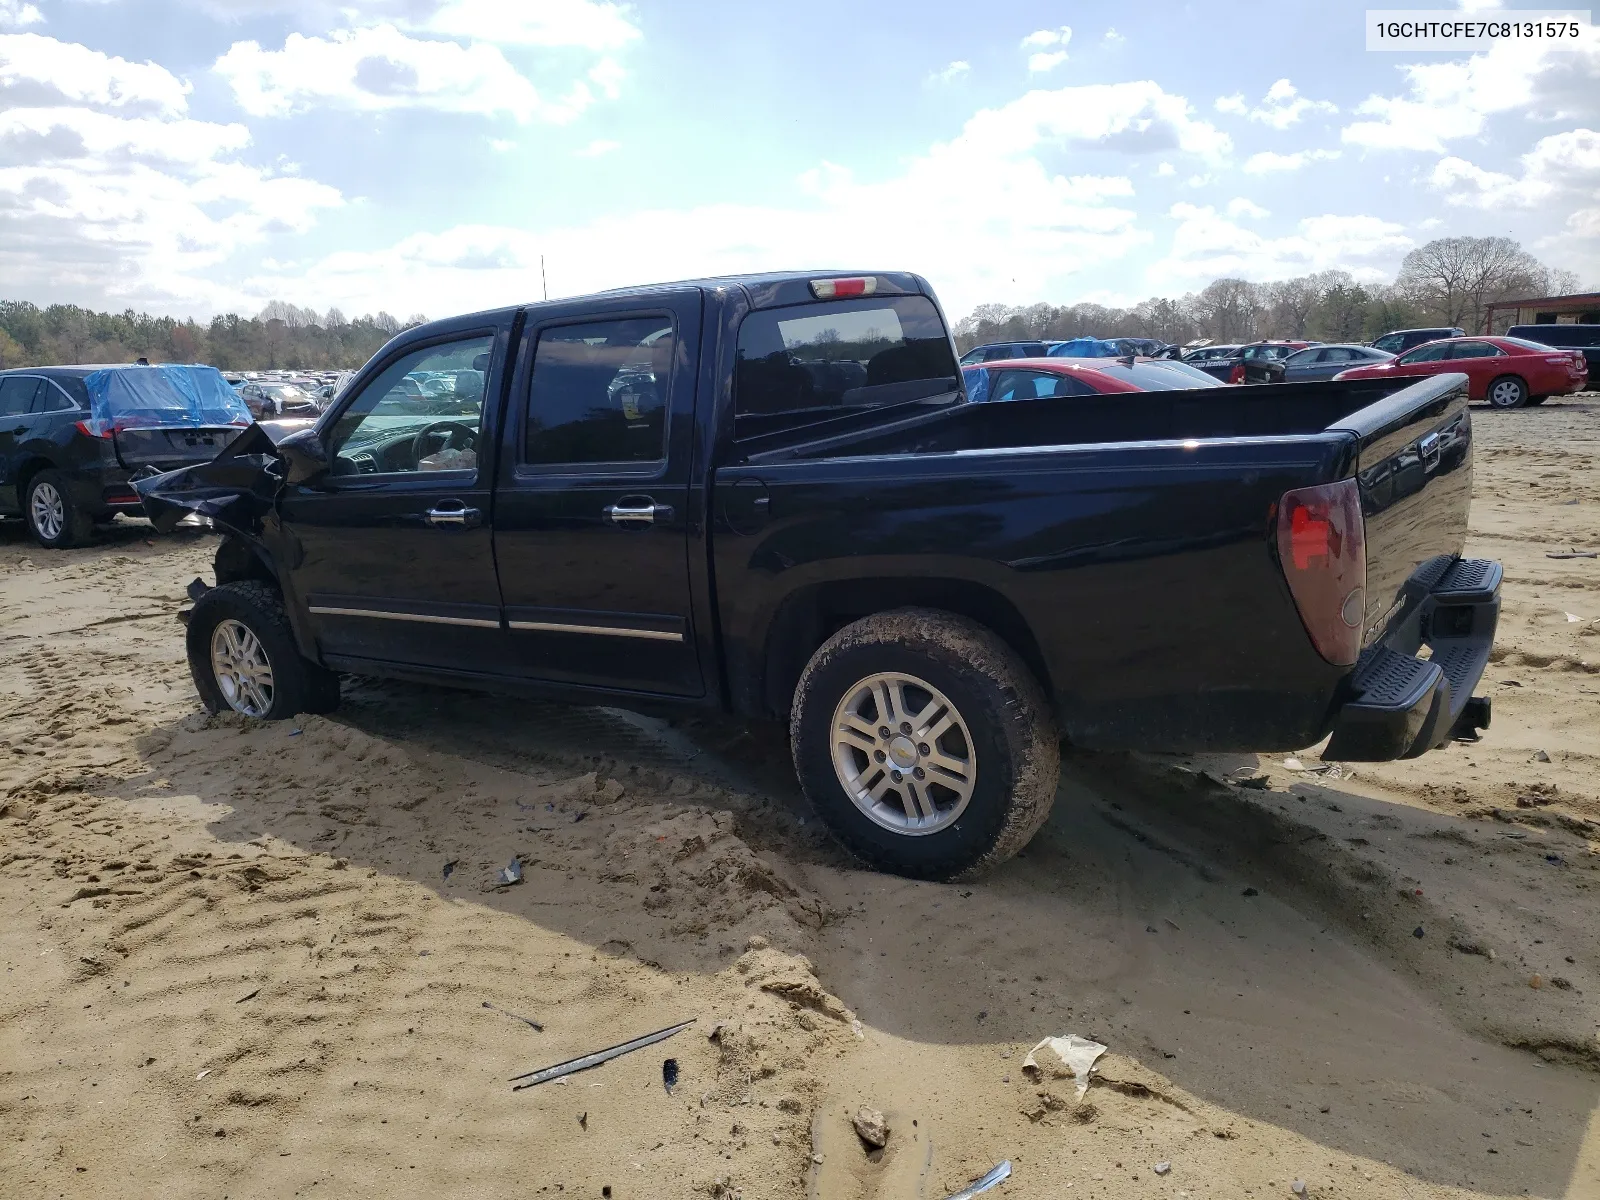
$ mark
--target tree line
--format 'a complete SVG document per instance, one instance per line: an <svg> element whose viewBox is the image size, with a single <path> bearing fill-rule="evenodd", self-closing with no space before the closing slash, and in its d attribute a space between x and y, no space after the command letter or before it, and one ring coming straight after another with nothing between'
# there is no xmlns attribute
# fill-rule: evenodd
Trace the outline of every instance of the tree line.
<svg viewBox="0 0 1600 1200"><path fill-rule="evenodd" d="M1392 329L1435 326L1459 327L1470 333L1483 333L1487 305L1502 300L1573 292L1580 281L1571 271L1546 267L1511 238L1454 237L1434 240L1407 253L1392 284L1359 283L1348 271L1332 270L1266 283L1224 277L1179 298L1152 297L1126 309L1093 304L1010 306L987 303L956 323L954 331L961 352L987 342L1022 340L1063 340L1081 336L1153 338L1180 345L1202 338L1225 344L1268 338L1311 339L1321 341L1369 341ZM1511 323L1514 314L1496 313L1497 333Z"/></svg>
<svg viewBox="0 0 1600 1200"><path fill-rule="evenodd" d="M363 364L396 333L427 321L420 313L403 322L386 312L347 319L336 307L323 314L279 301L270 302L256 317L224 314L204 323L126 310L120 314L96 312L73 305L52 305L42 308L25 301L0 301L0 367L131 362L143 356L153 362L209 363L223 370L294 369L355 369Z"/></svg>

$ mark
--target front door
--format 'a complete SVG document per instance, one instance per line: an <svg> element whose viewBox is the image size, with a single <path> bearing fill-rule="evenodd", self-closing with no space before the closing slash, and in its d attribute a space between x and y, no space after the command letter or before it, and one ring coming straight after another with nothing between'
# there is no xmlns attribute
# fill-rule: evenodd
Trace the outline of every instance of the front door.
<svg viewBox="0 0 1600 1200"><path fill-rule="evenodd" d="M393 663L468 672L495 671L504 648L490 527L493 454L484 434L485 395L496 396L506 331L491 328L467 332L401 353L341 403L336 417L324 427L333 471L308 485L286 488L281 506L292 586L308 610L315 639L327 658Z"/></svg>
<svg viewBox="0 0 1600 1200"><path fill-rule="evenodd" d="M701 303L698 288L664 293L649 305L589 303L547 316L526 335L533 352L530 375L517 381L504 425L494 538L510 648L508 670L537 680L693 697L705 692L692 624L688 563L690 480Z"/></svg>

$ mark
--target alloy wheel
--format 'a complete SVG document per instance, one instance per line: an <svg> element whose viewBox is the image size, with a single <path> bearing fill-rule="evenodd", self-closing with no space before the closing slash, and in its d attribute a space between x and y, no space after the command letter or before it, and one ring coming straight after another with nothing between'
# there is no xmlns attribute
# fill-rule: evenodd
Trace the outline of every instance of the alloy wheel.
<svg viewBox="0 0 1600 1200"><path fill-rule="evenodd" d="M890 672L871 675L849 688L835 710L832 723L833 762L838 781L859 810L878 826L906 836L924 836L948 827L961 816L971 799L976 777L976 757L973 739L964 718L947 696L927 682L909 674Z"/></svg>
<svg viewBox="0 0 1600 1200"><path fill-rule="evenodd" d="M49 482L39 482L34 486L29 507L30 518L35 529L43 540L54 541L59 538L66 524L66 512L65 501L55 486Z"/></svg>
<svg viewBox="0 0 1600 1200"><path fill-rule="evenodd" d="M272 665L259 638L245 624L233 619L224 619L214 628L211 640L211 665L218 688L232 709L246 716L263 717L271 710L275 693Z"/></svg>

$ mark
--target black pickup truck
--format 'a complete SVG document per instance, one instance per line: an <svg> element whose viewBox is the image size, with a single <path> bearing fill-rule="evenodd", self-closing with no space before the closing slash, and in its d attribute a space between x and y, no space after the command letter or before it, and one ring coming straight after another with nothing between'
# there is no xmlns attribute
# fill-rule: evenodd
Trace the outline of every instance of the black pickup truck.
<svg viewBox="0 0 1600 1200"><path fill-rule="evenodd" d="M213 462L137 482L157 528L198 511L229 531L216 556L216 586L191 585L187 654L204 704L268 719L334 707L340 671L632 706L705 705L789 723L794 763L810 800L844 843L879 868L938 879L976 871L1016 854L1045 819L1056 791L1061 741L1088 748L1292 750L1332 737L1331 759L1414 756L1488 725L1488 701L1471 697L1489 654L1499 611L1499 564L1461 559L1472 477L1465 379L1284 385L968 404L947 325L927 282L910 273L739 276L641 288L463 316L407 331L381 350L314 426L280 441L251 429ZM444 374L451 390L432 396L416 382Z"/></svg>

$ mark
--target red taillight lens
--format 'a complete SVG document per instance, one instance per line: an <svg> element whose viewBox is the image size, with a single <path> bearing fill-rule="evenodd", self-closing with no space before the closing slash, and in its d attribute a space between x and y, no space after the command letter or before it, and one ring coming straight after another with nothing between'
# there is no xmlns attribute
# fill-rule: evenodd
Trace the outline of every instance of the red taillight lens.
<svg viewBox="0 0 1600 1200"><path fill-rule="evenodd" d="M1245 366L1241 363L1235 365L1231 371L1227 382L1230 384L1243 384L1245 381Z"/></svg>
<svg viewBox="0 0 1600 1200"><path fill-rule="evenodd" d="M110 428L102 421L97 419L75 421L75 426L79 432L88 437L99 439L110 439L112 435Z"/></svg>
<svg viewBox="0 0 1600 1200"><path fill-rule="evenodd" d="M1361 650L1365 601L1365 542L1358 484L1352 478L1332 484L1294 490L1281 497L1277 518L1277 544L1281 564L1306 630L1319 653L1328 661L1341 666L1355 663Z"/></svg>
<svg viewBox="0 0 1600 1200"><path fill-rule="evenodd" d="M818 280L812 280L809 285L816 299L842 299L869 296L875 293L878 281L876 277L855 277Z"/></svg>

